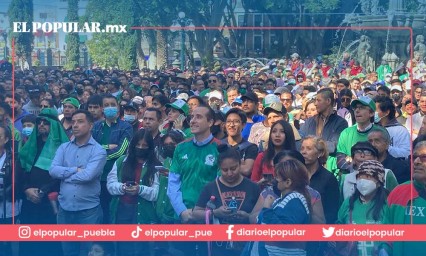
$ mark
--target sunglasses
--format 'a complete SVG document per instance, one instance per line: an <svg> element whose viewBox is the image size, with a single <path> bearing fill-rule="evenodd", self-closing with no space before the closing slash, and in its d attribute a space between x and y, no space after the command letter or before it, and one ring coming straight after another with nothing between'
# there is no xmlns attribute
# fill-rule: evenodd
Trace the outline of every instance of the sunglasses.
<svg viewBox="0 0 426 256"><path fill-rule="evenodd" d="M216 80L208 80L209 83L216 83L218 81Z"/></svg>
<svg viewBox="0 0 426 256"><path fill-rule="evenodd" d="M342 97L341 100L343 102L350 102L351 100L351 98L347 97Z"/></svg>
<svg viewBox="0 0 426 256"><path fill-rule="evenodd" d="M38 107L43 108L50 108L50 106L48 105L41 105Z"/></svg>
<svg viewBox="0 0 426 256"><path fill-rule="evenodd" d="M44 125L50 125L50 122L44 119L41 119L37 121L37 125L43 124Z"/></svg>
<svg viewBox="0 0 426 256"><path fill-rule="evenodd" d="M263 85L263 83L256 83L256 85Z"/></svg>

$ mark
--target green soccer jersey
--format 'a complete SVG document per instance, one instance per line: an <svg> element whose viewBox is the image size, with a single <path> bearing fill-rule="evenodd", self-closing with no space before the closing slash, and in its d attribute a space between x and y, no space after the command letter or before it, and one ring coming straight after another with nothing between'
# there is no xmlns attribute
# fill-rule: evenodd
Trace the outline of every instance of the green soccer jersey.
<svg viewBox="0 0 426 256"><path fill-rule="evenodd" d="M206 145L200 146L196 145L192 140L184 142L178 145L174 153L172 164L170 168L170 172L180 175L182 196L183 202L187 208L193 208L197 201L203 187L208 183L214 180L218 175L219 168L217 163L218 155L217 146L220 142L213 138L212 141Z"/></svg>
<svg viewBox="0 0 426 256"><path fill-rule="evenodd" d="M360 142L367 141L369 132L379 129L384 129L374 124L373 125L369 130L362 132L358 131L357 128L358 124L344 129L340 135L339 140L337 146L337 152L339 153L343 153L348 156L351 156L351 150L352 146L358 142Z"/></svg>
<svg viewBox="0 0 426 256"><path fill-rule="evenodd" d="M359 200L355 200L353 209L350 215L349 210L349 198L344 201L339 210L338 217L338 223L341 224L387 224L389 223L388 219L389 209L386 203L384 205L382 209L381 216L376 222L373 218L372 212L370 210L374 202L372 201L364 204ZM363 256L370 256L374 255L374 251L378 248L383 245L383 242L377 241L357 241L358 255ZM351 219L353 221L350 223Z"/></svg>

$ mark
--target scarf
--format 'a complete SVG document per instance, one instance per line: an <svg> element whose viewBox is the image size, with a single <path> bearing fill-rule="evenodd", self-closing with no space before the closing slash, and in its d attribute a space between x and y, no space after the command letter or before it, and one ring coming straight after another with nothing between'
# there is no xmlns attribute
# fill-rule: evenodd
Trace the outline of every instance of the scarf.
<svg viewBox="0 0 426 256"><path fill-rule="evenodd" d="M26 172L30 172L33 166L40 168L40 169L48 171L50 167L56 152L58 148L61 144L69 141L69 140L61 124L57 118L57 114L56 110L52 109L43 109L38 117L48 120L50 123L50 131L47 139L44 145L38 158L34 159L37 154L37 146L38 126L36 125L34 130L23 147L19 151L20 162L23 168Z"/></svg>

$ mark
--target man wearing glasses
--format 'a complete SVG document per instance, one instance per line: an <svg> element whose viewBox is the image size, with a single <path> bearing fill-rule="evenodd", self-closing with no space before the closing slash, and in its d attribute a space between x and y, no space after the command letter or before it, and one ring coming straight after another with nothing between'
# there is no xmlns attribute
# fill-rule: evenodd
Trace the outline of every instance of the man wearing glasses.
<svg viewBox="0 0 426 256"><path fill-rule="evenodd" d="M413 165L413 176L412 174L413 181L402 184L398 186L392 191L388 197L389 212L388 219L391 220L391 224L426 224L425 212L426 204L425 186L426 184L426 141L422 140L414 144L413 157L414 164ZM414 252L425 248L426 244L425 242L393 242L393 255L412 255Z"/></svg>
<svg viewBox="0 0 426 256"><path fill-rule="evenodd" d="M208 79L208 88L202 91L199 96L202 97L204 97L209 93L216 90L221 91L223 92L225 100L227 98L226 95L226 91L224 91L221 87L221 81L220 81L218 76L213 74L214 75L210 75Z"/></svg>
<svg viewBox="0 0 426 256"><path fill-rule="evenodd" d="M358 167L364 162L370 160L378 160L378 151L371 143L367 141L358 142L352 147L351 152L351 156L353 160L351 170L349 174L343 174L341 178L343 180L339 183L343 185L340 190L342 194L341 195L341 199L344 200L351 196L355 192L356 188L356 177L358 173ZM392 191L398 184L397 180L393 172L389 169L385 169L384 186L388 191Z"/></svg>

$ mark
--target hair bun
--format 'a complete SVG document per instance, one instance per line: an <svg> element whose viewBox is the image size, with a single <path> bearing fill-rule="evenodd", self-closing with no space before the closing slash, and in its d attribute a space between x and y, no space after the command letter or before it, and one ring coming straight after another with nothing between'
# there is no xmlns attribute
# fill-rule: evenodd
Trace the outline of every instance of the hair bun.
<svg viewBox="0 0 426 256"><path fill-rule="evenodd" d="M217 149L219 153L223 153L227 151L229 148L230 147L226 144L221 144L219 145L218 145Z"/></svg>

